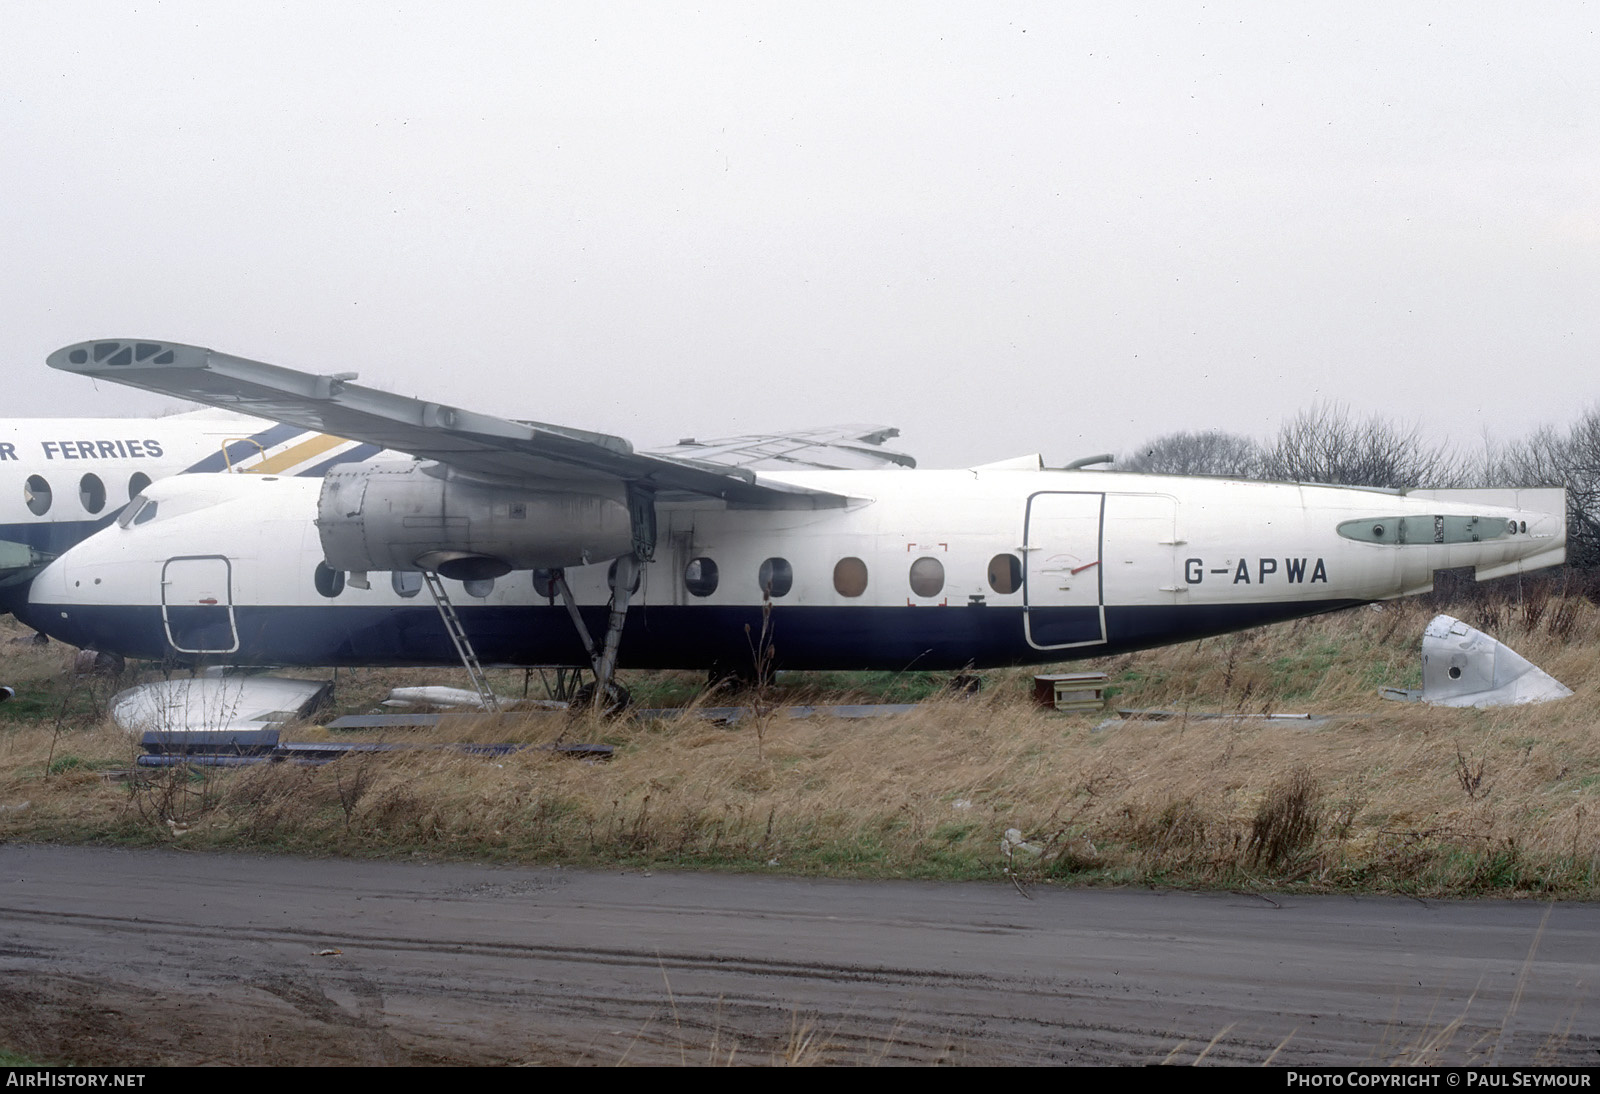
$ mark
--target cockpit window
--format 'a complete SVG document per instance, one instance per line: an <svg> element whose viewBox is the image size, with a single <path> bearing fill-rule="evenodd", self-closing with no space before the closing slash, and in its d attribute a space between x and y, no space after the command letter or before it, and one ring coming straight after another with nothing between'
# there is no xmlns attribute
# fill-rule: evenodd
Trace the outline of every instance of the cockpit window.
<svg viewBox="0 0 1600 1094"><path fill-rule="evenodd" d="M125 529L136 524L144 524L155 517L158 505L141 494L134 497L123 510L117 520L118 526Z"/></svg>

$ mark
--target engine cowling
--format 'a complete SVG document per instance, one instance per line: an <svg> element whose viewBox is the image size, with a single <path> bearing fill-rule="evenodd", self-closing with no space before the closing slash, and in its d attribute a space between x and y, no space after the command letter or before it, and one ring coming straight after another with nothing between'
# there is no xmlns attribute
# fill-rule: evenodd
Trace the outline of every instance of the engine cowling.
<svg viewBox="0 0 1600 1094"><path fill-rule="evenodd" d="M435 570L451 578L469 580L500 576L514 569L558 568L615 558L632 550L631 525L624 487L590 486L574 491L532 490L463 477L436 463L395 463L331 469L325 476L319 499L317 524L327 566L337 570L358 571Z"/></svg>

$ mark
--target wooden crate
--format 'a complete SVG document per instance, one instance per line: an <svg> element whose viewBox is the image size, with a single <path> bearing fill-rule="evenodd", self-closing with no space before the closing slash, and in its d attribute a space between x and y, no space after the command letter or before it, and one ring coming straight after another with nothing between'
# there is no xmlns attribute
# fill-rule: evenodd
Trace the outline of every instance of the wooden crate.
<svg viewBox="0 0 1600 1094"><path fill-rule="evenodd" d="M1090 711L1103 709L1108 678L1104 672L1080 672L1078 673L1044 674L1034 676L1034 697L1039 704L1060 711Z"/></svg>

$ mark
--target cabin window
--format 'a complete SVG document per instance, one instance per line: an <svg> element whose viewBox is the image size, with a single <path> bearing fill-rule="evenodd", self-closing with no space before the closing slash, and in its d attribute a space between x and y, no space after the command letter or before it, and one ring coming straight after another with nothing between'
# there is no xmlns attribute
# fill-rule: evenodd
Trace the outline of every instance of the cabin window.
<svg viewBox="0 0 1600 1094"><path fill-rule="evenodd" d="M331 569L325 562L319 562L316 566L313 577L315 587L318 593L327 598L335 598L342 592L345 584L345 576L343 571Z"/></svg>
<svg viewBox="0 0 1600 1094"><path fill-rule="evenodd" d="M718 586L718 568L715 562L709 558L698 557L691 560L685 568L684 580L689 592L696 597L705 597L711 595Z"/></svg>
<svg viewBox="0 0 1600 1094"><path fill-rule="evenodd" d="M24 488L24 499L27 507L33 514L41 516L49 511L53 499L50 485L46 480L36 474L26 480Z"/></svg>
<svg viewBox="0 0 1600 1094"><path fill-rule="evenodd" d="M409 599L416 596L420 593L423 582L422 573L415 571L393 571L391 575L391 585L395 593L400 597Z"/></svg>
<svg viewBox="0 0 1600 1094"><path fill-rule="evenodd" d="M833 580L835 589L840 595L851 598L859 597L865 592L868 582L868 572L866 564L860 559L855 557L847 557L839 560L834 569Z"/></svg>
<svg viewBox="0 0 1600 1094"><path fill-rule="evenodd" d="M945 581L944 567L938 559L925 556L915 560L911 565L909 573L909 580L912 591L919 597L926 598L936 597L943 589Z"/></svg>
<svg viewBox="0 0 1600 1094"><path fill-rule="evenodd" d="M480 599L488 597L492 592L495 586L495 579L491 578L469 579L463 582L464 591L470 596Z"/></svg>
<svg viewBox="0 0 1600 1094"><path fill-rule="evenodd" d="M142 472L135 472L129 479L127 490L130 502L151 485L151 478Z"/></svg>
<svg viewBox="0 0 1600 1094"><path fill-rule="evenodd" d="M781 598L791 591L793 583L793 574L791 565L786 559L774 557L764 560L759 567L758 576L758 584L764 597Z"/></svg>
<svg viewBox="0 0 1600 1094"><path fill-rule="evenodd" d="M547 599L552 599L558 594L557 577L559 571L547 568L537 568L532 571L532 582L534 590L538 595Z"/></svg>
<svg viewBox="0 0 1600 1094"><path fill-rule="evenodd" d="M987 578L989 585L994 592L1001 594L1014 593L1020 589L1022 576L1020 560L1013 554L1000 554L993 557L988 565Z"/></svg>
<svg viewBox="0 0 1600 1094"><path fill-rule="evenodd" d="M80 500L85 510L91 514L97 514L104 508L107 498L107 493L103 482L98 476L92 474L86 474L80 479L79 490Z"/></svg>

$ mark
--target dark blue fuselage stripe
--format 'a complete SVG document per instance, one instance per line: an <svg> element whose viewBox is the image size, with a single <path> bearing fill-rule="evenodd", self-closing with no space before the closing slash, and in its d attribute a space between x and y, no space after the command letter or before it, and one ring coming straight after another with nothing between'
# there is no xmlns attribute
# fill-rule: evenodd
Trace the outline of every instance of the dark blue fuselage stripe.
<svg viewBox="0 0 1600 1094"><path fill-rule="evenodd" d="M45 554L58 555L111 524L124 506L118 505L95 519L63 521L42 520L36 523L0 525L0 540L26 545Z"/></svg>
<svg viewBox="0 0 1600 1094"><path fill-rule="evenodd" d="M284 442L297 435L309 432L301 427L279 423L226 446L226 458L222 447L187 468L184 473L212 473L225 471L231 464L236 465L261 453L262 449L267 449Z"/></svg>
<svg viewBox="0 0 1600 1094"><path fill-rule="evenodd" d="M797 607L772 609L772 643L778 667L794 669L951 669L1049 663L1120 653L1348 607L1360 601L1332 600L1242 605L1107 607L1107 642L1063 650L1036 650L1025 642L1021 607ZM390 607L320 606L235 608L239 653L213 656L209 660L238 664L360 665L457 664L456 655L431 602ZM637 668L749 667L752 657L747 633L760 633L763 611L757 606L647 606L630 611L620 650L621 666ZM588 663L563 606L484 606L457 603L463 623L484 663L519 665ZM168 643L160 606L66 607L27 605L16 614L24 622L72 644L144 658L206 661L205 655L177 654ZM594 605L582 611L591 633L602 633L606 609ZM210 641L193 642L221 649L232 645L233 633L223 621ZM1032 609L1055 625L1063 614L1097 609Z"/></svg>

